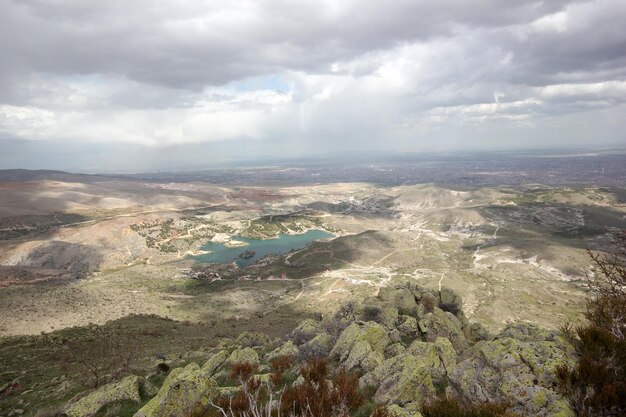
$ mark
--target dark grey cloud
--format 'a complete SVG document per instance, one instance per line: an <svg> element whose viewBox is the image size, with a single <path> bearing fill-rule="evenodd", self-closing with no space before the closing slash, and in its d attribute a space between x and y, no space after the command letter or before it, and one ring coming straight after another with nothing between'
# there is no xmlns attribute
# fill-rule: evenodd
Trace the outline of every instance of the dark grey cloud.
<svg viewBox="0 0 626 417"><path fill-rule="evenodd" d="M18 142L47 144L38 148L69 146L82 156L93 145L100 155L116 154L127 145L149 150L156 162L166 160L168 150L178 146L203 147L205 143L216 143L211 149L246 143L245 149L273 149L277 153L345 150L351 147L417 149L435 146L502 147L504 134L525 144L603 142L626 142L622 134L626 126L626 3L622 0L474 0L407 1L341 0L304 1L300 0L182 0L151 1L0 0L0 137L12 140L0 144L6 155L19 153L18 149L38 149ZM595 123L604 123L604 130L596 130ZM56 152L57 162L67 158Z"/></svg>
<svg viewBox="0 0 626 417"><path fill-rule="evenodd" d="M495 0L466 1L462 0L390 2L367 1L355 2L266 1L190 2L166 1L157 3L145 0L101 2L15 0L4 3L0 17L0 44L5 58L1 67L4 74L39 72L59 74L112 74L124 76L140 82L186 88L200 88L206 85L218 85L245 77L289 69L312 71L326 71L331 63L352 58L372 50L387 48L401 42L409 42L450 35L456 26L485 27L500 27L525 23L562 9L569 2L560 0L503 2Z"/></svg>

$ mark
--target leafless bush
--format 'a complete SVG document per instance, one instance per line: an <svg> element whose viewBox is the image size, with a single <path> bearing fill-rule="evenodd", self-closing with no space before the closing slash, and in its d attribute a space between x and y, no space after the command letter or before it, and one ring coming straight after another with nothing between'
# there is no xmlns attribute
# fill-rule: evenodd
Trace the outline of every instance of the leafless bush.
<svg viewBox="0 0 626 417"><path fill-rule="evenodd" d="M482 403L476 404L463 402L456 398L445 396L424 403L422 407L422 414L426 417L520 417L509 410L509 404L503 403Z"/></svg>
<svg viewBox="0 0 626 417"><path fill-rule="evenodd" d="M270 378L262 382L254 374L256 364L234 364L230 376L238 381L239 391L234 396L224 396L209 404L213 409L207 409L202 415L209 415L213 412L222 417L273 417L282 415L304 417L346 417L363 403L363 396L358 387L358 376L350 373L343 367L330 379L326 358L311 359L303 365L300 371L303 381L298 384L286 384L283 377L284 373L292 364L290 358L278 358L271 363L274 372Z"/></svg>
<svg viewBox="0 0 626 417"><path fill-rule="evenodd" d="M70 347L77 359L76 363L79 369L79 373L83 378L83 385L90 388L94 388L106 383L116 380L130 372L138 357L139 349L136 344L127 344L124 337L113 336L108 338L105 342L96 344L71 344Z"/></svg>

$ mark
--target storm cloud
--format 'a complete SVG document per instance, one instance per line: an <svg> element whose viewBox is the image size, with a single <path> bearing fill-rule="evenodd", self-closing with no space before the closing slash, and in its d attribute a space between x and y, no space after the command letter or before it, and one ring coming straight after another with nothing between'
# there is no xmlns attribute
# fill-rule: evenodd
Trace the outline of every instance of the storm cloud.
<svg viewBox="0 0 626 417"><path fill-rule="evenodd" d="M101 167L126 146L165 156L174 149L210 149L216 160L224 149L245 146L270 156L290 156L315 152L341 152L352 149L380 149L400 151L626 144L626 10L623 0L571 1L566 0L505 2L496 0L334 1L154 1L8 0L0 2L0 156L0 165L7 167L38 149L73 149L76 158ZM61 152L48 152L34 159L40 167L74 167ZM106 158L80 156L97 148Z"/></svg>

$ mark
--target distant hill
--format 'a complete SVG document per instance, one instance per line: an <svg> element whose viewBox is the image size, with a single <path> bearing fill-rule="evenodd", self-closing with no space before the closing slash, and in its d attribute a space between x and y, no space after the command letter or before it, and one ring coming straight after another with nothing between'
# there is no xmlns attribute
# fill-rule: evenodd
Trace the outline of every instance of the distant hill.
<svg viewBox="0 0 626 417"><path fill-rule="evenodd" d="M53 170L38 170L16 169L10 169L6 170L0 170L0 182L11 182L32 181L53 180L71 182L93 182L109 180L112 178L100 175L82 174L77 174Z"/></svg>

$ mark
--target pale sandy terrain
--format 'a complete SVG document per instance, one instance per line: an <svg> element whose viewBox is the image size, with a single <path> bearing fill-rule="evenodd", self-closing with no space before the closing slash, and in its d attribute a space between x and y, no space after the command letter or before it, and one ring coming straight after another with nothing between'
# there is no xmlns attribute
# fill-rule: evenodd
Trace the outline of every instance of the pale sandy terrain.
<svg viewBox="0 0 626 417"><path fill-rule="evenodd" d="M23 229L57 217L65 223L0 241L0 314L6 318L0 325L0 335L32 334L70 326L100 323L134 313L156 314L182 320L203 321L218 317L243 317L267 312L285 305L304 311L330 311L342 300L376 294L379 287L410 278L430 287L450 286L463 295L467 315L495 329L513 320L532 321L552 328L579 316L583 303L582 277L590 270L585 248L606 246L609 230L596 231L597 219L608 220L613 228L625 223L626 209L609 192L595 189L547 189L530 194L522 189L455 189L429 185L384 188L362 183L350 183L277 188L249 187L221 187L200 183L149 183L114 181L95 183L39 181L0 184L0 221L4 219L4 227ZM230 242L231 237L260 230L271 234L278 223L289 233L321 226L343 238L317 245L245 271L231 272L240 280L199 286L189 278L186 257L210 239ZM305 213L277 223L260 216ZM83 216L77 219L63 217L69 213Z"/></svg>

